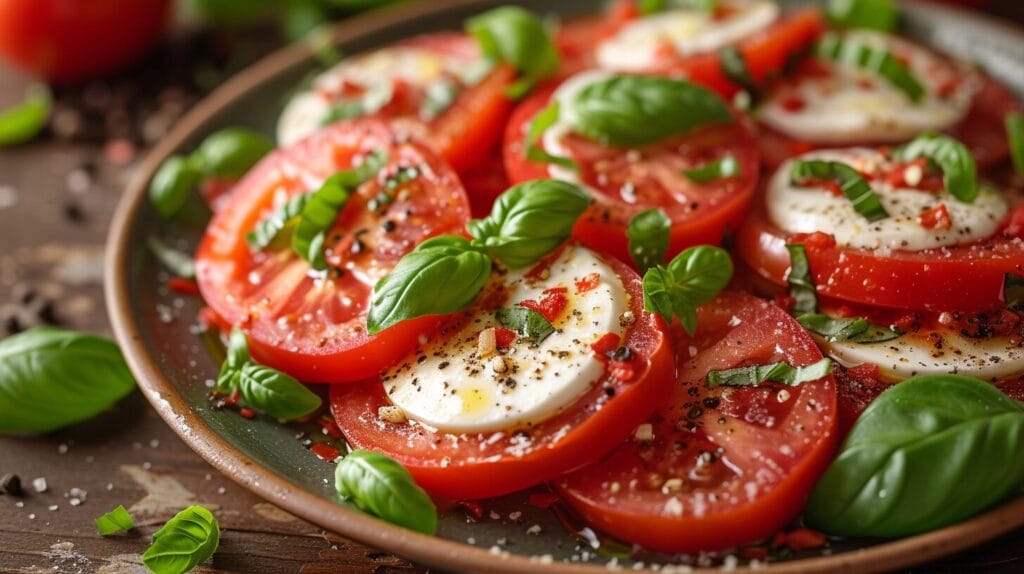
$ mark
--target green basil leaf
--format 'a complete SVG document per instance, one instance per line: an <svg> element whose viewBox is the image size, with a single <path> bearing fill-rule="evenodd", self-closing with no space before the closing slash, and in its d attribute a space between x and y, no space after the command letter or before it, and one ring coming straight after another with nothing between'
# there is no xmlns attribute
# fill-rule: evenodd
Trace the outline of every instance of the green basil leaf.
<svg viewBox="0 0 1024 574"><path fill-rule="evenodd" d="M256 252L265 249L273 244L281 232L301 214L310 196L304 193L291 198L277 209L274 213L259 222L253 230L246 235L246 241L252 251Z"/></svg>
<svg viewBox="0 0 1024 574"><path fill-rule="evenodd" d="M131 516L122 504L113 510L95 519L95 523L100 536L106 536L121 532L126 532L134 528L134 523Z"/></svg>
<svg viewBox="0 0 1024 574"><path fill-rule="evenodd" d="M812 279L805 246L800 244L788 244L786 247L791 259L790 268L786 275L786 280L790 288L790 294L795 300L793 311L797 316L816 313L817 307L816 289Z"/></svg>
<svg viewBox="0 0 1024 574"><path fill-rule="evenodd" d="M775 382L789 386L798 386L804 383L818 380L829 374L832 364L830 359L824 358L810 365L799 367L792 366L785 362L778 362L762 365L753 365L724 370L714 370L707 373L707 388L714 388L720 386L731 386L735 387L756 386L768 381Z"/></svg>
<svg viewBox="0 0 1024 574"><path fill-rule="evenodd" d="M195 278L195 262L193 257L186 253L168 246L158 239L151 236L146 241L147 246L150 251L159 262L176 276L187 279L191 279Z"/></svg>
<svg viewBox="0 0 1024 574"><path fill-rule="evenodd" d="M733 122L733 118L724 102L714 93L695 84L663 77L617 75L585 85L561 112L574 131L601 143L621 147L636 147L688 132L702 125Z"/></svg>
<svg viewBox="0 0 1024 574"><path fill-rule="evenodd" d="M148 192L150 201L161 217L170 218L180 211L190 196L200 183L203 176L200 166L194 161L182 156L172 156L163 163L152 179Z"/></svg>
<svg viewBox="0 0 1024 574"><path fill-rule="evenodd" d="M527 159L538 162L551 163L572 169L578 170L579 166L572 158L557 156L547 152L539 142L544 132L558 121L560 107L558 102L552 102L535 116L530 123L524 144L525 155Z"/></svg>
<svg viewBox="0 0 1024 574"><path fill-rule="evenodd" d="M45 85L37 84L30 87L25 100L14 106L0 111L0 146L9 146L25 143L36 137L45 127L49 117L52 106L52 96L49 89Z"/></svg>
<svg viewBox="0 0 1024 574"><path fill-rule="evenodd" d="M889 217L879 198L860 174L852 167L844 163L834 161L812 160L795 160L792 165L790 177L792 185L800 185L810 179L829 180L837 182L842 192L851 202L855 210L871 223Z"/></svg>
<svg viewBox="0 0 1024 574"><path fill-rule="evenodd" d="M976 165L973 156L968 148L954 138L940 134L928 133L920 136L894 151L894 156L903 161L909 161L922 157L929 159L943 172L944 188L954 197L963 203L971 203L976 199L978 192Z"/></svg>
<svg viewBox="0 0 1024 574"><path fill-rule="evenodd" d="M279 420L292 420L309 414L320 408L322 401L319 396L297 380L277 370L249 362L241 370L238 380L241 399L249 406Z"/></svg>
<svg viewBox="0 0 1024 574"><path fill-rule="evenodd" d="M1015 111L1007 114L1005 118L1005 126L1013 165L1017 174L1024 174L1024 114Z"/></svg>
<svg viewBox="0 0 1024 574"><path fill-rule="evenodd" d="M185 508L170 520L159 530L152 535L153 543L142 556L143 563L153 574L183 574L191 570L211 557L218 547L220 536L219 524L211 512L202 506L195 505Z"/></svg>
<svg viewBox="0 0 1024 574"><path fill-rule="evenodd" d="M748 92L751 98L756 100L760 93L760 89L751 72L743 55L736 46L730 45L723 48L719 51L719 61L722 72L728 79Z"/></svg>
<svg viewBox="0 0 1024 574"><path fill-rule="evenodd" d="M900 16L898 8L893 0L829 0L826 7L826 15L829 21L834 27L847 29L852 28L871 29L886 32L894 32L898 25Z"/></svg>
<svg viewBox="0 0 1024 574"><path fill-rule="evenodd" d="M879 75L905 94L913 102L918 102L926 95L926 90L908 67L886 50L878 48L849 39L845 39L835 33L827 33L818 43L816 53L821 58L852 65Z"/></svg>
<svg viewBox="0 0 1024 574"><path fill-rule="evenodd" d="M338 172L327 179L319 189L310 194L303 207L292 238L292 250L308 262L313 269L324 270L328 267L323 250L326 237L351 194L363 183L379 171L388 160L383 152L376 152L366 157L363 163L354 168Z"/></svg>
<svg viewBox="0 0 1024 574"><path fill-rule="evenodd" d="M367 317L367 332L372 335L402 321L422 316L450 314L462 310L476 297L490 276L491 260L488 255L472 245L466 239L456 236L440 236L425 241L414 250L403 257L392 271L375 285Z"/></svg>
<svg viewBox="0 0 1024 574"><path fill-rule="evenodd" d="M265 135L243 128L233 127L220 130L205 138L192 156L192 161L201 166L204 175L232 179L238 179L251 169L257 162L274 149L274 142Z"/></svg>
<svg viewBox="0 0 1024 574"><path fill-rule="evenodd" d="M44 433L88 419L107 409L134 389L135 382L116 344L98 336L47 327L38 327L0 340L0 435L15 433Z"/></svg>
<svg viewBox="0 0 1024 574"><path fill-rule="evenodd" d="M721 179L731 177L735 177L740 175L740 168L738 160L732 154L727 154L721 158L696 168L685 170L682 172L687 178L696 183L707 183Z"/></svg>
<svg viewBox="0 0 1024 574"><path fill-rule="evenodd" d="M241 373L244 366L251 362L246 336L240 328L234 327L230 334L224 361L221 366L215 385L217 391L224 394L230 394L239 389Z"/></svg>
<svg viewBox="0 0 1024 574"><path fill-rule="evenodd" d="M516 332L521 336L529 339L538 344L552 334L555 330L549 321L537 311L519 306L515 306L507 308L500 308L495 311L496 318L502 325Z"/></svg>
<svg viewBox="0 0 1024 574"><path fill-rule="evenodd" d="M430 498L415 482L407 470L394 460L381 454L364 450L355 450L346 455L337 465L335 475L336 489L341 497L352 502L361 510L408 529L433 535L437 528L437 510Z"/></svg>
<svg viewBox="0 0 1024 574"><path fill-rule="evenodd" d="M511 64L520 73L520 79L505 91L509 98L518 99L527 94L539 80L557 73L560 64L558 52L542 21L535 14L516 6L503 6L485 12L466 21L466 31L475 38L486 58Z"/></svg>
<svg viewBox="0 0 1024 574"><path fill-rule="evenodd" d="M935 530L970 517L1018 491L1024 483L1024 407L985 381L954 375L919 376L892 386L875 399L856 422L839 453L813 491L803 515L810 526L840 536L899 537Z"/></svg>
<svg viewBox="0 0 1024 574"><path fill-rule="evenodd" d="M667 215L660 209L656 208L640 212L631 218L626 233L628 240L628 249L631 257L638 270L642 274L652 267L661 264L664 259L669 245L671 222Z"/></svg>
<svg viewBox="0 0 1024 574"><path fill-rule="evenodd" d="M1004 276L1002 299L1008 308L1012 310L1019 310L1024 308L1024 276L1011 273L1006 273Z"/></svg>
<svg viewBox="0 0 1024 574"><path fill-rule="evenodd" d="M900 334L891 329L874 325L862 317L855 317L837 318L818 313L809 313L797 317L798 322L806 329L823 337L829 342L848 341L864 344L883 342L898 338Z"/></svg>
<svg viewBox="0 0 1024 574"><path fill-rule="evenodd" d="M688 334L694 335L697 325L696 308L710 301L730 282L733 272L733 265L728 253L721 248L710 246L694 246L678 254L666 267L658 266L652 267L643 276L642 284L645 308L660 315L670 322L677 317Z"/></svg>
<svg viewBox="0 0 1024 574"><path fill-rule="evenodd" d="M469 230L476 243L483 246L491 256L512 269L521 268L532 264L568 239L577 220L590 204L590 198L578 185L558 180L535 180L522 183L512 187L498 197L488 217L469 222Z"/></svg>
<svg viewBox="0 0 1024 574"><path fill-rule="evenodd" d="M648 15L672 9L694 10L698 10L706 12L713 12L717 4L717 0L637 0L637 7L641 15Z"/></svg>
<svg viewBox="0 0 1024 574"><path fill-rule="evenodd" d="M334 103L328 112L319 122L322 127L340 121L357 118L375 113L389 103L393 97L393 91L392 84L388 82L381 82L357 98L344 100Z"/></svg>

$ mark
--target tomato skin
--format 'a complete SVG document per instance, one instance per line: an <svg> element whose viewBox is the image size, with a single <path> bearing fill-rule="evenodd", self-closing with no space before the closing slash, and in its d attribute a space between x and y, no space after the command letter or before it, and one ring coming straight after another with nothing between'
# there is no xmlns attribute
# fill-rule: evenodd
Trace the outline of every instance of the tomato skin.
<svg viewBox="0 0 1024 574"><path fill-rule="evenodd" d="M692 553L725 549L765 539L798 516L814 484L830 462L837 446L836 386L831 376L793 389L771 384L754 388L732 389L727 393L706 389L704 379L707 370L779 360L775 348L779 344L787 361L804 365L821 359L820 351L795 321L776 306L738 292L726 293L699 310L698 333L691 339L680 333L676 341L679 384L650 419L654 438L648 443L630 440L604 458L553 483L558 493L591 525L614 536L656 551ZM679 489L667 489L669 477L683 480ZM791 395L784 407L775 397L784 390ZM718 453L707 464L705 454ZM691 346L698 350L691 360Z"/></svg>
<svg viewBox="0 0 1024 574"><path fill-rule="evenodd" d="M627 383L606 378L560 413L529 428L527 448L519 449L516 432L450 435L432 432L418 425L396 424L380 420L377 415L379 407L389 404L380 381L376 379L353 385L335 385L331 391L332 413L352 446L386 453L407 468L420 486L433 494L454 499L472 499L487 498L519 490L554 478L563 473L593 461L628 436L657 405L673 385L672 349L661 318L643 311L640 278L623 263L607 257L607 262L623 279L636 320L626 335L626 343L637 356L646 357L646 367L638 366L637 378ZM615 394L608 399L604 385L610 385Z"/></svg>
<svg viewBox="0 0 1024 574"><path fill-rule="evenodd" d="M55 0L0 0L0 52L14 65L32 74L62 84L83 81L121 68L137 59L159 36L168 13L169 0L99 0L77 1Z"/></svg>

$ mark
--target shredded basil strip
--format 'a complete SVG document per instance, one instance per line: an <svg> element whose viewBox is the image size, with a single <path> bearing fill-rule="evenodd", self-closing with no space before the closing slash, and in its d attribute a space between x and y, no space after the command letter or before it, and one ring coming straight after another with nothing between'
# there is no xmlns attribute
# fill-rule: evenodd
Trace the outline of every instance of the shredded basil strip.
<svg viewBox="0 0 1024 574"><path fill-rule="evenodd" d="M817 362L803 367L794 367L785 362L778 362L762 365L754 365L724 370L712 370L707 373L707 384L708 388L723 386L743 387L750 386L757 386L765 382L770 381L790 386L798 386L804 383L818 380L830 373L832 363L830 359L824 358Z"/></svg>
<svg viewBox="0 0 1024 574"><path fill-rule="evenodd" d="M638 0L637 7L641 15L648 15L672 9L682 9L697 10L705 12L713 12L717 4L717 0Z"/></svg>
<svg viewBox="0 0 1024 574"><path fill-rule="evenodd" d="M929 159L943 172L943 180L946 191L959 201L970 204L977 198L978 192L976 164L972 154L966 146L952 137L933 133L927 133L920 136L894 151L894 156L903 161L909 161L922 157Z"/></svg>
<svg viewBox="0 0 1024 574"><path fill-rule="evenodd" d="M760 90L751 72L743 55L737 47L730 45L721 49L719 53L719 61L722 72L728 79L748 92L752 100L757 100Z"/></svg>
<svg viewBox="0 0 1024 574"><path fill-rule="evenodd" d="M1005 124L1013 165L1017 174L1024 174L1024 114L1014 111L1006 115L1005 120Z"/></svg>
<svg viewBox="0 0 1024 574"><path fill-rule="evenodd" d="M895 31L899 22L899 10L893 0L828 0L825 10L829 23L836 27L845 29L854 28L879 30L885 32Z"/></svg>
<svg viewBox="0 0 1024 574"><path fill-rule="evenodd" d="M829 180L837 182L842 192L851 202L855 210L871 223L889 217L879 198L860 174L853 167L841 162L817 160L794 160L790 174L790 180L793 185L800 185L810 179Z"/></svg>
<svg viewBox="0 0 1024 574"><path fill-rule="evenodd" d="M95 523L100 536L106 536L117 533L128 531L135 527L133 519L123 505L119 506L107 513L96 518Z"/></svg>
<svg viewBox="0 0 1024 574"><path fill-rule="evenodd" d="M1003 294L1003 300L1007 307L1012 310L1019 310L1024 309L1024 276L1012 273L1007 273L1004 275Z"/></svg>
<svg viewBox="0 0 1024 574"><path fill-rule="evenodd" d="M381 82L358 97L351 99L346 99L333 104L329 111L321 118L320 125L325 126L339 121L356 118L372 114L378 111L391 101L393 94L392 84L388 82Z"/></svg>
<svg viewBox="0 0 1024 574"><path fill-rule="evenodd" d="M46 125L52 105L52 96L50 91L45 85L37 84L30 87L25 99L20 103L4 110L0 111L0 146L14 145L28 142L39 134Z"/></svg>
<svg viewBox="0 0 1024 574"><path fill-rule="evenodd" d="M698 167L682 171L683 174L690 180L696 183L708 183L722 178L735 177L741 175L739 163L735 156L728 154L721 158Z"/></svg>
<svg viewBox="0 0 1024 574"><path fill-rule="evenodd" d="M539 143L540 139L545 131L557 122L559 117L560 107L558 102L553 102L535 115L530 124L524 144L525 155L527 159L538 162L551 163L576 170L580 169L578 165L572 158L553 155L545 150Z"/></svg>
<svg viewBox="0 0 1024 574"><path fill-rule="evenodd" d="M195 279L195 262L192 256L186 253L171 247L167 245L155 237L149 237L146 242L148 247L151 252L161 264L175 275L182 278L191 279Z"/></svg>
<svg viewBox="0 0 1024 574"><path fill-rule="evenodd" d="M498 321L504 326L531 340L537 345L552 334L555 330L549 321L537 311L516 305L511 307L496 309L495 314Z"/></svg>
<svg viewBox="0 0 1024 574"><path fill-rule="evenodd" d="M888 51L848 39L844 39L837 33L828 33L822 37L817 46L817 55L822 58L853 65L878 74L906 95L912 102L918 103L927 92L908 67L903 64Z"/></svg>
<svg viewBox="0 0 1024 574"><path fill-rule="evenodd" d="M811 276L809 263L804 244L788 244L786 247L791 259L790 268L787 274L786 279L790 287L790 294L795 300L793 309L796 315L815 313L817 309L817 302L816 291Z"/></svg>
<svg viewBox="0 0 1024 574"><path fill-rule="evenodd" d="M260 251L270 246L282 231L301 214L309 198L309 194L303 193L291 198L277 209L274 213L259 222L252 232L246 234L246 240L251 250L255 252Z"/></svg>
<svg viewBox="0 0 1024 574"><path fill-rule="evenodd" d="M863 344L883 342L898 338L900 334L888 328L871 324L865 317L842 317L838 318L819 313L809 313L797 317L797 321L806 329L823 337L830 342L848 341Z"/></svg>
<svg viewBox="0 0 1024 574"><path fill-rule="evenodd" d="M626 232L628 243L628 250L633 261L641 275L649 269L662 263L668 250L670 239L671 219L659 208L653 208L638 213L630 219Z"/></svg>

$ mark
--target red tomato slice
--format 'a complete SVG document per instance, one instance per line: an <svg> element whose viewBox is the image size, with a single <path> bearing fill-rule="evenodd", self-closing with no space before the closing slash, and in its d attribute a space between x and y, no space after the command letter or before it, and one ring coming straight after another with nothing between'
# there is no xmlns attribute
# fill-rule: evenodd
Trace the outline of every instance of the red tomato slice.
<svg viewBox="0 0 1024 574"><path fill-rule="evenodd" d="M402 256L431 235L460 232L469 218L469 204L456 175L444 161L419 143L399 143L391 129L376 119L336 124L265 158L234 187L224 207L214 216L199 247L196 263L198 284L208 305L225 321L245 329L252 354L259 361L309 382L343 382L363 379L376 374L414 349L419 335L439 326L439 318L430 317L404 322L370 337L365 330L365 317L373 285L396 264ZM326 242L331 274L321 279L310 274L310 266L287 246L252 253L244 237L285 198L314 190L326 177L361 162L368 153L378 150L387 151L389 161L380 174L360 187L347 202ZM389 193L395 200L373 212L367 202L384 191L385 177L401 167L417 167L419 176Z"/></svg>
<svg viewBox="0 0 1024 574"><path fill-rule="evenodd" d="M630 308L637 319L626 332L624 343L633 352L631 381L626 383L607 374L573 404L553 417L528 428L495 433L455 434L433 431L420 425L386 422L377 417L379 408L389 404L380 381L376 379L356 385L335 385L331 392L332 410L339 426L353 446L385 453L407 468L420 486L434 494L456 499L487 498L522 489L548 480L596 459L622 441L659 403L672 386L672 362L670 345L661 319L643 310L640 278L624 264L609 258L608 262L621 277L630 296Z"/></svg>
<svg viewBox="0 0 1024 574"><path fill-rule="evenodd" d="M480 164L460 174L461 179L469 197L473 217L480 218L486 217L490 212L497 197L509 188L510 184L506 174L500 147L496 145Z"/></svg>
<svg viewBox="0 0 1024 574"><path fill-rule="evenodd" d="M627 262L631 261L625 231L630 219L639 212L651 208L662 208L672 222L668 254L669 258L691 245L720 243L726 233L737 227L753 194L759 173L759 157L749 122L737 116L737 121L726 125L705 126L689 134L631 150L607 146L574 134L569 135L564 142L573 158L581 166L581 180L597 192L594 204L581 218L574 229L574 238L592 249L611 254ZM525 159L524 140L532 118L548 104L554 88L549 87L531 96L516 109L507 127L503 154L507 173L512 183L550 177L546 165ZM682 172L726 156L733 155L740 165L740 175L701 184L689 180Z"/></svg>
<svg viewBox="0 0 1024 574"><path fill-rule="evenodd" d="M654 440L631 439L602 459L555 482L556 489L588 523L618 538L662 552L690 552L720 550L765 539L800 514L809 492L830 461L837 444L837 389L832 376L794 388L771 383L749 388L706 388L707 371L783 360L795 365L808 365L823 357L803 328L777 306L741 293L726 293L700 309L698 332L693 339L681 334L676 345L679 382L650 419Z"/></svg>

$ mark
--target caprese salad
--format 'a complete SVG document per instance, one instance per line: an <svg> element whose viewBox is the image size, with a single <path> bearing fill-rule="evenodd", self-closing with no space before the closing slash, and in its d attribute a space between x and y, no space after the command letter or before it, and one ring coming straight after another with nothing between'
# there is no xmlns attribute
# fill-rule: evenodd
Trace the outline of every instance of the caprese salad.
<svg viewBox="0 0 1024 574"><path fill-rule="evenodd" d="M216 406L288 421L319 421L338 444L315 452L336 465L338 495L365 511L410 529L434 533L439 502L447 507L532 489L596 531L669 559L682 553L737 551L750 560L827 547L831 537L901 537L941 528L983 511L1024 487L1024 205L995 170L1024 172L1024 117L1015 95L981 70L900 35L898 7L883 0L832 2L827 9L788 10L769 0L620 0L604 12L552 26L523 8L503 7L472 17L463 31L427 34L342 59L293 96L279 118L274 152L255 135L238 129L169 162L154 177L150 195L162 214L173 218L204 180L231 178L195 254L194 277L175 277L177 288L197 290L206 304L202 322L223 334L227 354L212 392ZM161 248L157 255L172 267L186 256Z"/></svg>

